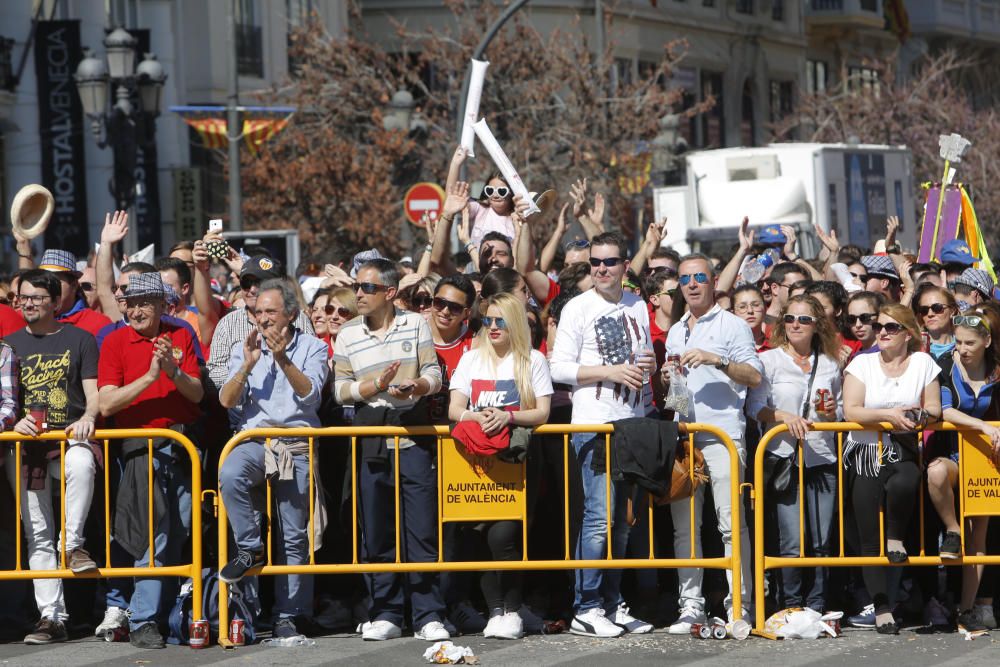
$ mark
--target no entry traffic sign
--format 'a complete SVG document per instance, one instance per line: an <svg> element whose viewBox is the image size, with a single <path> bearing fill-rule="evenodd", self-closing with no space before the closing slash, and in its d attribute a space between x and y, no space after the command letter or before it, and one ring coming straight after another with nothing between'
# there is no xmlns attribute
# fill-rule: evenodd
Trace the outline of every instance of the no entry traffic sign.
<svg viewBox="0 0 1000 667"><path fill-rule="evenodd" d="M407 218L412 224L418 224L424 213L429 213L435 218L440 214L445 198L445 190L435 183L424 182L416 184L409 188L404 198L404 211Z"/></svg>

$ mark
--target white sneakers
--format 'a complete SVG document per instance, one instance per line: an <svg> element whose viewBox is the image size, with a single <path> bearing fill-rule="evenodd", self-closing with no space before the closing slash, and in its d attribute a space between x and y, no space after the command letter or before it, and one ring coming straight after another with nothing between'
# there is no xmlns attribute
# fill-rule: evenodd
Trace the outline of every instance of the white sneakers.
<svg viewBox="0 0 1000 667"><path fill-rule="evenodd" d="M383 641L398 638L402 635L401 628L392 622L385 620L379 620L372 622L365 622L359 628L364 641ZM438 621L430 621L414 633L415 638L430 641L441 641L450 639L451 635L442 623Z"/></svg>
<svg viewBox="0 0 1000 667"><path fill-rule="evenodd" d="M382 620L378 620L373 622L365 622L361 626L362 639L366 641L382 641L401 637L401 628L390 621Z"/></svg>
<svg viewBox="0 0 1000 667"><path fill-rule="evenodd" d="M522 619L518 612L505 612L507 613L497 615L490 618L483 633L484 637L490 638L507 639L521 639L524 635L524 627Z"/></svg>
<svg viewBox="0 0 1000 667"><path fill-rule="evenodd" d="M693 607L685 607L681 610L681 614L677 621L669 627L668 633L672 635L686 635L690 633L692 625L696 623L706 623L707 619L703 611Z"/></svg>
<svg viewBox="0 0 1000 667"><path fill-rule="evenodd" d="M107 607L104 618L95 630L95 637L103 637L105 632L128 626L128 615L127 610L115 607Z"/></svg>
<svg viewBox="0 0 1000 667"><path fill-rule="evenodd" d="M612 638L617 637L625 633L625 629L606 618L604 609L598 608L591 608L575 616L570 625L570 633L583 636L602 638Z"/></svg>
<svg viewBox="0 0 1000 667"><path fill-rule="evenodd" d="M629 612L629 607L623 603L619 606L610 619L612 623L624 629L626 633L635 634L644 634L653 631L653 625L649 623L635 618Z"/></svg>
<svg viewBox="0 0 1000 667"><path fill-rule="evenodd" d="M441 621L430 621L425 624L413 634L415 638L430 641L441 641L450 639L451 635Z"/></svg>

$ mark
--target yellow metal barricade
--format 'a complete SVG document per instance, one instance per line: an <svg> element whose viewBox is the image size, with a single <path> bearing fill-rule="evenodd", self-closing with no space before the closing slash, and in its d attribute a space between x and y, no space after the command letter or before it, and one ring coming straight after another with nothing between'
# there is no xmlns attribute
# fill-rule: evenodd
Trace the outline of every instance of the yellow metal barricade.
<svg viewBox="0 0 1000 667"><path fill-rule="evenodd" d="M13 457L16 470L14 475L16 488L20 491L27 482L21 473L25 449L47 443L58 443L60 448L60 475L61 519L57 539L60 543L59 568L51 570L32 570L23 568L21 553L23 524L22 519L21 492L14 492L16 518L15 569L0 572L0 580L57 579L129 577L190 577L193 583L192 600L192 620L202 619L202 539L200 506L201 490L201 462L196 448L184 435L169 429L98 429L90 441L101 448L103 454L104 542L104 565L94 572L75 574L68 568L65 540L58 537L66 533L66 489L65 458L68 447L65 432L49 432L33 438L10 432L0 434L0 446L7 447L6 443L14 443L8 455ZM110 441L126 439L146 439L149 452L148 461L149 490L148 507L150 564L145 567L112 567L110 553L112 504L109 467ZM168 439L184 449L191 461L191 485L192 499L191 540L192 558L189 564L166 566L157 566L152 556L154 552L153 439ZM100 478L95 477L95 486Z"/></svg>
<svg viewBox="0 0 1000 667"><path fill-rule="evenodd" d="M689 442L693 448L695 433L707 434L725 444L730 454L733 539L731 557L695 558L695 540L697 531L693 530L689 558L655 558L653 534L653 504L649 503L648 516L650 542L648 558L612 559L612 539L611 476L605 474L607 523L607 556L601 559L573 560L569 516L570 434L593 433L605 436L605 469L611 471L612 425L550 425L537 427L535 435L563 435L564 558L559 560L529 560L527 539L524 465L478 460L457 448L446 426L404 427L353 427L254 429L235 434L220 454L219 471L232 450L243 442L251 440L263 441L268 447L272 438L307 440L309 449L309 563L302 565L277 565L272 562L272 536L269 528L265 543L267 564L258 572L263 575L377 573L501 570L561 570L587 568L663 568L693 567L730 570L732 574L733 604L734 615L739 619L742 611L740 517L742 512L739 456L731 438L719 428L705 424L687 424ZM407 436L432 436L437 438L438 470L438 558L436 562L403 562L401 558L400 531L399 439ZM315 491L315 438L344 437L350 440L352 558L350 563L316 564L313 544ZM390 453L395 459L395 562L365 563L359 558L358 497L358 440L370 436L392 437L396 446ZM522 560L513 561L443 561L442 524L451 521L517 520L522 522ZM464 471L479 481L473 491L486 495L476 506L499 504L500 511L480 514L449 506L445 467L460 466L463 459L472 472ZM229 530L225 505L219 494L219 570L229 562ZM229 621L228 585L219 581L220 645L229 645L224 633ZM268 526L273 526L271 496L269 484L266 495ZM692 502L690 521L694 525L694 506Z"/></svg>
<svg viewBox="0 0 1000 667"><path fill-rule="evenodd" d="M765 496L764 459L767 450L777 436L787 432L787 425L777 425L762 437L757 448L754 463L754 482L751 493L754 505L755 552L754 557L756 629L763 630L765 621L764 580L767 570L794 567L893 566L885 555L884 505L878 508L881 551L879 556L849 556L845 554L844 471L844 434L855 431L876 431L886 435L892 432L891 424L862 424L851 422L815 422L810 430L836 433L837 469L837 508L839 544L830 546L835 555L823 556L806 556L803 448L803 440L797 443L798 468L792 471L798 478L799 530L799 555L790 557L769 556L765 554ZM965 543L965 517L1000 514L1000 473L991 460L992 448L988 440L972 429L944 422L926 426L926 431L956 431L959 439L959 486L955 491L960 499L959 521L963 547ZM968 555L954 560L925 555L926 537L923 532L925 511L936 511L924 506L923 481L920 488L918 514L912 518L920 523L920 551L899 565L955 565L1000 564L1000 555Z"/></svg>

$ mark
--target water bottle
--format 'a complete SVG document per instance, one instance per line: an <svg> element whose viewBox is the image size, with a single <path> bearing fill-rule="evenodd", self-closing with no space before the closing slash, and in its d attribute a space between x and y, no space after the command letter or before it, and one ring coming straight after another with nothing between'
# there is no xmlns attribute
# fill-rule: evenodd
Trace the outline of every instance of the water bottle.
<svg viewBox="0 0 1000 667"><path fill-rule="evenodd" d="M742 276L745 281L749 283L758 283L764 275L767 269L774 265L779 257L779 253L774 249L768 249L764 253L752 258L747 262L742 271Z"/></svg>

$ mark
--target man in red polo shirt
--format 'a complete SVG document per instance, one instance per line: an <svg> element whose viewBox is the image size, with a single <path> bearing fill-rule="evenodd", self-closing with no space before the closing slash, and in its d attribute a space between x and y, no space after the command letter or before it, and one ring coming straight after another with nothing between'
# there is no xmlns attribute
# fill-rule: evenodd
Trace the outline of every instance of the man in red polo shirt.
<svg viewBox="0 0 1000 667"><path fill-rule="evenodd" d="M59 303L56 308L58 322L71 324L80 328L95 336L101 328L112 322L108 317L88 307L86 302L79 291L79 279L82 274L76 269L76 257L68 251L51 249L45 251L38 267L54 274L62 283L62 290Z"/></svg>
<svg viewBox="0 0 1000 667"><path fill-rule="evenodd" d="M118 428L171 428L185 433L200 415L198 405L204 393L195 351L196 342L188 329L162 321L166 292L159 273L133 275L125 292L126 313L129 325L114 331L105 338L98 369L100 412L106 417L114 415ZM157 566L178 562L191 525L190 463L186 454L165 439L154 439L153 467L155 472L154 529L155 562ZM117 499L114 526L115 541L136 559L135 567L149 566L147 439L137 438L123 441L124 474ZM130 604L130 643L139 648L163 648L164 641L157 628L162 587L161 578L137 578Z"/></svg>

